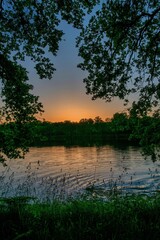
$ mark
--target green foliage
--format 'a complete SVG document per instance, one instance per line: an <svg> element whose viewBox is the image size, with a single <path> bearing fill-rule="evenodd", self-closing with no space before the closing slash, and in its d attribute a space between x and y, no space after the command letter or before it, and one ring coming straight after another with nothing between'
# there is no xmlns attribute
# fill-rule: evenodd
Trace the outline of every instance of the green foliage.
<svg viewBox="0 0 160 240"><path fill-rule="evenodd" d="M33 135L31 145L38 146L63 145L68 146L75 145L88 146L96 144L98 145L103 143L106 142L109 137L106 133L110 132L109 125L104 122L96 122L95 123L93 119L81 119L79 123L65 121L60 123L40 122L36 122L29 124L32 129L32 131Z"/></svg>
<svg viewBox="0 0 160 240"><path fill-rule="evenodd" d="M13 122L11 121L23 123L28 122L29 122L35 119L34 116L37 113L42 112L42 104L38 102L38 97L35 96L30 93L30 90L32 90L33 86L27 83L28 79L26 70L19 65L11 61L4 57L4 55L0 55L0 63L1 61L0 70L0 77L2 80L3 87L2 90L2 99L4 103L5 101L5 106L1 109L1 113L7 122Z"/></svg>
<svg viewBox="0 0 160 240"><path fill-rule="evenodd" d="M15 209L13 205L8 207L8 200L0 203L0 216L1 224L0 229L1 239L9 240L12 239L52 239L61 240L65 238L67 240L75 240L82 239L87 240L118 239L116 240L126 239L135 240L135 235L137 239L148 239L158 240L160 233L160 221L159 217L160 205L160 199L158 195L153 197L147 197L135 196L120 198L116 198L109 202L89 201L78 200L66 202L67 203L54 202L50 204L42 204L38 203L30 204L23 204L24 200L22 198L22 205L19 201L12 199L15 203Z"/></svg>
<svg viewBox="0 0 160 240"><path fill-rule="evenodd" d="M98 116L94 119L81 119L79 123L66 122L62 123L56 123L40 122L34 126L32 130L33 134L33 138L32 144L35 144L39 142L40 145L58 145L85 145L85 146L97 144L97 145L122 143L127 144L137 144L143 148L143 153L146 155L151 155L154 161L159 158L160 134L159 135L160 129L160 119L158 115L154 117L149 116L139 117L131 115L127 115L126 113L115 113L112 119L108 122L103 122Z"/></svg>
<svg viewBox="0 0 160 240"><path fill-rule="evenodd" d="M62 30L58 28L61 19L65 20L77 28L81 28L82 26L83 18L86 12L86 8L90 12L94 5L98 2L97 0L91 1L79 1L75 0L73 1L69 0L65 1L61 0L57 1L48 0L44 1L33 0L11 1L10 0L4 1L2 0L0 4L1 35L2 39L0 47L1 54L3 54L7 59L11 58L15 61L24 60L26 56L30 56L31 60L35 62L35 66L38 73L41 78L50 78L55 70L53 65L48 58L45 57L45 48L47 47L49 52L50 52L54 55L56 55L58 48L59 43L62 38L63 34Z"/></svg>
<svg viewBox="0 0 160 240"><path fill-rule="evenodd" d="M154 161L159 158L160 133L159 132L160 120L159 116L152 117L147 116L141 117L136 117L132 115L128 115L125 113L116 113L110 121L104 122L99 116L94 119L81 119L79 123L67 121L57 123L34 121L27 123L22 124L20 123L15 123L1 124L0 127L1 138L0 141L0 148L4 147L3 148L4 153L11 158L16 157L24 157L24 153L28 151L28 146L51 146L55 145L66 146L73 146L77 145L82 146L88 146L110 144L135 144L141 146L145 155L151 155Z"/></svg>
<svg viewBox="0 0 160 240"><path fill-rule="evenodd" d="M53 1L49 0L43 1L34 0L10 1L11 0L4 1L2 0L0 4L1 35L2 39L0 49L3 54L7 59L11 57L15 61L20 60L24 60L27 55L34 61L36 65L36 69L38 73L41 78L51 78L52 74L55 70L53 65L48 58L45 57L45 48L48 47L48 51L55 55L56 55L58 48L59 43L62 37L63 33L58 27L61 19L65 20L69 23L73 24L74 27L78 28L82 27L82 23L86 8L90 12L93 7L98 1L70 1L72 0L64 1L63 0L57 1Z"/></svg>
<svg viewBox="0 0 160 240"><path fill-rule="evenodd" d="M38 97L33 95L31 92L33 86L27 83L28 79L26 70L20 64L21 61L25 61L26 57L28 57L33 61L36 70L40 78L51 78L55 70L53 63L46 56L46 51L48 51L55 55L57 54L59 43L61 40L64 32L58 28L61 20L65 20L70 24L77 28L81 28L85 14L90 12L98 0L88 1L69 0L65 1L61 0L57 1L45 0L47 1L31 0L24 0L20 1L8 0L1 0L0 3L0 55L0 79L2 82L2 90L1 95L4 105L0 110L0 121L11 122L13 121L17 124L16 131L10 131L10 139L8 142L9 134L6 132L0 132L1 141L2 145L0 149L0 160L4 161L5 155L10 158L21 157L21 150L24 154L28 146L29 145L25 145L31 136L27 135L22 135L18 129L18 128L21 123L21 129L25 134L25 126L23 131L22 128L22 124L35 120L35 114L42 112L42 104L38 102ZM25 146L21 148L20 142L17 147L13 139L17 138L17 134L18 132L19 141Z"/></svg>
<svg viewBox="0 0 160 240"><path fill-rule="evenodd" d="M146 155L150 155L152 156L152 160L157 160L157 158L160 158L159 150L160 142L160 118L158 117L152 118L154 117L145 116L142 118L136 118L130 117L129 121L130 126L132 126L132 132L130 136L130 139L136 139L140 142L139 143L143 148L143 153Z"/></svg>
<svg viewBox="0 0 160 240"><path fill-rule="evenodd" d="M5 165L6 156L11 159L16 158L24 158L25 154L29 151L30 142L31 143L33 138L32 134L33 134L31 126L27 123L17 123L12 122L12 123L0 125L0 137L1 135L0 142L0 154L1 152L0 158L0 162L1 162Z"/></svg>
<svg viewBox="0 0 160 240"><path fill-rule="evenodd" d="M134 102L134 106L138 111L140 115L144 115L154 107L159 107L160 93L160 50L159 46L160 30L160 4L158 0L145 1L143 0L138 1L126 0L116 0L111 1L105 1L102 5L101 9L96 12L94 16L92 16L87 26L82 31L78 39L77 44L79 48L79 54L83 59L83 63L79 64L79 67L83 70L87 70L89 74L84 80L86 84L87 94L91 94L93 99L101 98L110 101L115 97L119 97L120 99L124 99L124 104L128 104L128 99L131 94L137 94L138 101Z"/></svg>
<svg viewBox="0 0 160 240"><path fill-rule="evenodd" d="M111 121L112 125L111 125L113 133L115 131L116 133L121 132L127 132L127 129L130 133L131 131L130 127L129 129L128 121L128 117L126 113L115 113L113 116L112 120Z"/></svg>

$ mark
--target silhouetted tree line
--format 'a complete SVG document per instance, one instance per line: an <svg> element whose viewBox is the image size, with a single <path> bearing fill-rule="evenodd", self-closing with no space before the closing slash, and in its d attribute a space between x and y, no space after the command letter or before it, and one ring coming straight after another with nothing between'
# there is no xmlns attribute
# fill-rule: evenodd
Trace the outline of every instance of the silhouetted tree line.
<svg viewBox="0 0 160 240"><path fill-rule="evenodd" d="M126 143L131 144L138 144L144 147L145 151L150 152L154 149L159 146L160 142L160 120L159 115L139 117L131 114L129 116L125 113L115 113L112 119L106 119L104 122L99 116L94 119L82 119L78 122L73 122L69 121L59 122L54 123L46 121L34 121L26 124L25 128L32 137L31 137L29 145L32 146L64 145L80 145L85 146L96 145L94 144L100 145L108 143L113 144L119 143L122 144ZM16 127L14 123L10 123L8 124L1 124L0 129L7 132L9 136L12 134L12 131L16 132L15 129ZM18 142L18 137L15 133L13 138L9 141L15 141L16 146Z"/></svg>

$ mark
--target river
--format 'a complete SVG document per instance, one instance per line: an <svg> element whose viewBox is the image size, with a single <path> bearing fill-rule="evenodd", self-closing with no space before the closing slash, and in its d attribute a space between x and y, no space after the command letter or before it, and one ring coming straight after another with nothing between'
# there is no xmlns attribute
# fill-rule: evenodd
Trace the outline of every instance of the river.
<svg viewBox="0 0 160 240"><path fill-rule="evenodd" d="M38 147L31 148L25 159L8 160L6 168L0 166L0 197L20 196L23 195L37 197L43 200L48 200L72 197L78 194L96 197L98 196L105 197L114 192L126 194L134 193L147 194L151 194L160 191L160 161L154 162L148 157L146 160L142 155L140 148L133 146L116 146L107 145L103 146L81 147L78 146L68 147L61 146L45 147L36 148Z"/></svg>

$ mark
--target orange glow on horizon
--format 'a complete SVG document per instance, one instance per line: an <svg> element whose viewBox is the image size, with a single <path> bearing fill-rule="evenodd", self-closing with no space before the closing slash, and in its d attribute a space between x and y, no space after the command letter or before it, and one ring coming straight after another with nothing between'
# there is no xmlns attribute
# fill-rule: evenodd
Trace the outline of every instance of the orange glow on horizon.
<svg viewBox="0 0 160 240"><path fill-rule="evenodd" d="M98 116L104 121L108 118L112 118L113 114L111 113L110 115L109 113L105 115L101 114L99 114L95 115L95 112L86 112L78 109L68 110L65 109L64 111L55 114L46 112L43 113L42 116L38 117L38 119L47 121L52 122L63 122L65 121L78 122L82 119L89 119L89 118L93 119Z"/></svg>
<svg viewBox="0 0 160 240"><path fill-rule="evenodd" d="M113 116L116 112L120 112L124 110L124 107L119 104L121 103L117 100L116 102L115 100L113 104L108 104L99 100L95 101L89 101L84 96L81 98L76 97L72 99L70 99L61 97L61 98L50 101L41 101L44 102L44 112L41 116L37 116L40 121L46 120L44 121L55 122L63 122L65 121L78 122L82 119L90 119L88 118L94 119L98 116L104 121L108 118L112 118Z"/></svg>

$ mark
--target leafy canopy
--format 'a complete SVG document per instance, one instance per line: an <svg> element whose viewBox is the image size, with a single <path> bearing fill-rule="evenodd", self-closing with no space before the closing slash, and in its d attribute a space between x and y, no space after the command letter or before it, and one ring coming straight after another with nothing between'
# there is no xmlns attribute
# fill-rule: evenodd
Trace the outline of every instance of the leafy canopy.
<svg viewBox="0 0 160 240"><path fill-rule="evenodd" d="M54 66L46 56L47 51L56 56L58 49L58 47L63 35L63 31L59 29L60 20L65 20L76 28L82 28L83 18L85 15L91 11L95 4L99 2L98 0L87 1L83 0L23 0L19 1L15 0L0 0L0 65L1 97L4 105L0 110L0 121L13 122L16 124L11 124L7 131L0 130L0 159L4 159L3 153L4 154L10 157L23 157L24 153L27 149L28 142L31 135L25 133L28 133L27 123L35 119L35 114L43 111L42 106L37 97L32 94L33 86L28 83L27 70L20 64L27 56L33 61L36 71L40 78L51 78L55 70ZM22 137L22 131L24 134Z"/></svg>
<svg viewBox="0 0 160 240"><path fill-rule="evenodd" d="M83 58L83 62L78 66L82 69L88 71L88 77L83 80L86 84L87 94L91 94L93 99L101 98L110 101L115 97L117 97L124 100L125 105L128 103L129 96L136 93L138 100L133 103L133 107L136 108L139 115L145 115L153 108L159 109L160 91L160 4L159 0L152 0L148 1L144 0L106 0L102 5L101 9L97 11L95 15L91 17L88 25L84 27L78 39L77 44L79 48L79 55Z"/></svg>
<svg viewBox="0 0 160 240"><path fill-rule="evenodd" d="M15 117L12 104L14 104L14 107L19 109L20 102L17 96L22 98L23 87L25 88L24 95L28 93L32 90L32 86L28 85L27 71L20 65L20 61L24 61L26 56L30 58L34 63L38 74L40 78L51 78L55 70L54 66L46 56L47 51L55 55L57 54L59 43L61 40L64 32L58 28L61 20L65 20L77 28L81 28L86 11L90 12L94 5L98 2L97 0L91 1L54 0L56 1L48 0L23 0L19 1L11 0L2 0L0 3L0 26L1 30L0 51L0 78L2 81L2 97L13 116L13 120L20 120ZM40 110L40 106L37 101L39 100L36 98L33 105L33 99L29 101L29 107L35 110L33 114ZM21 92L14 90L21 85ZM22 106L23 110L27 105L27 100ZM12 90L15 94L8 94ZM28 115L27 110L25 115Z"/></svg>

